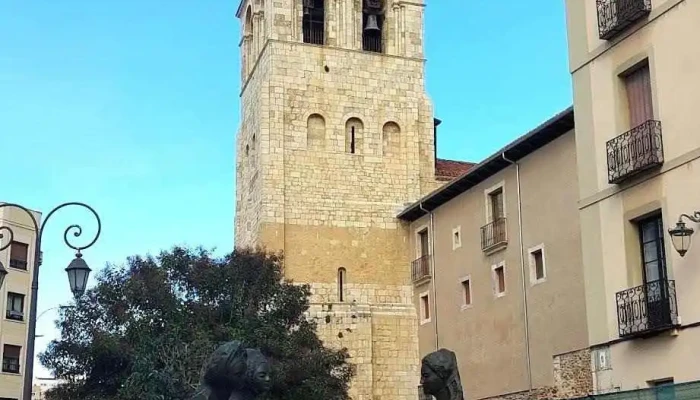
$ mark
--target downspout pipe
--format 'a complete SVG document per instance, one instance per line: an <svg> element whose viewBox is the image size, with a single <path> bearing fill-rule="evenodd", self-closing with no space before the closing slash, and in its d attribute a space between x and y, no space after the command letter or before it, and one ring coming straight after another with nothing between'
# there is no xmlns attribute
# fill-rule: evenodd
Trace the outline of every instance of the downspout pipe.
<svg viewBox="0 0 700 400"><path fill-rule="evenodd" d="M429 211L423 207L423 203L419 202L419 209L430 215L430 231L428 236L430 243L430 271L432 291L432 297L434 324L434 332L435 350L439 350L438 320L437 305L437 299L435 265L435 251L434 238L435 232L434 215L432 211Z"/></svg>
<svg viewBox="0 0 700 400"><path fill-rule="evenodd" d="M529 318L526 273L525 259L524 255L525 251L524 247L523 236L522 207L520 172L520 165L516 162L507 158L504 151L501 156L503 160L515 166L516 172L517 193L518 213L518 227L520 250L521 275L523 299L523 313L525 321L524 328L526 357L528 381L528 387L530 392L533 390L532 369L530 345Z"/></svg>

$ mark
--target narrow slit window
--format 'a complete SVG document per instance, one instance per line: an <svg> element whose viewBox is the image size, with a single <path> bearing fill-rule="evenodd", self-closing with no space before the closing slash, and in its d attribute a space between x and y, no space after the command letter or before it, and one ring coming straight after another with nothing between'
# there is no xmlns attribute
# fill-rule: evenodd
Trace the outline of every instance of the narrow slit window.
<svg viewBox="0 0 700 400"><path fill-rule="evenodd" d="M355 127L353 125L351 128L351 136L350 141L351 139L350 146L350 153L354 154L356 151L355 147L356 145Z"/></svg>
<svg viewBox="0 0 700 400"><path fill-rule="evenodd" d="M346 273L346 269L344 268L339 268L338 271L338 296L339 302L344 302L345 300L345 293Z"/></svg>
<svg viewBox="0 0 700 400"><path fill-rule="evenodd" d="M363 128L364 126L361 120L357 118L350 118L346 123L346 130L345 149L347 153L354 154L358 154L362 153L363 143Z"/></svg>

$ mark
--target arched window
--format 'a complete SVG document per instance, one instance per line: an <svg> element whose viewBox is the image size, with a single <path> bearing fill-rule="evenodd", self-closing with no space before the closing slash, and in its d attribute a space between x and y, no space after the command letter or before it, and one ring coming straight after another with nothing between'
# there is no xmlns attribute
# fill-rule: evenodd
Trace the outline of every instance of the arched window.
<svg viewBox="0 0 700 400"><path fill-rule="evenodd" d="M304 43L308 43L322 45L324 44L325 19L324 0L303 0L303 17L302 21L303 39Z"/></svg>
<svg viewBox="0 0 700 400"><path fill-rule="evenodd" d="M325 119L319 114L313 114L308 117L307 123L307 147L317 149L322 149L325 144L326 128Z"/></svg>
<svg viewBox="0 0 700 400"><path fill-rule="evenodd" d="M243 49L243 59L242 66L244 77L248 74L250 70L250 66L252 55L252 43L253 28L252 7L248 6L245 17L244 27L243 34L244 32Z"/></svg>
<svg viewBox="0 0 700 400"><path fill-rule="evenodd" d="M391 121L386 123L383 127L382 136L382 151L384 156L391 156L398 155L400 151L401 136L400 135L400 128L398 124Z"/></svg>
<svg viewBox="0 0 700 400"><path fill-rule="evenodd" d="M363 50L380 53L383 52L383 43L382 43L384 23L384 17L382 9L382 2L379 0L363 0L363 29L362 33L363 45Z"/></svg>
<svg viewBox="0 0 700 400"><path fill-rule="evenodd" d="M246 11L244 26L244 35L251 35L253 32L253 30L252 7L249 5Z"/></svg>
<svg viewBox="0 0 700 400"><path fill-rule="evenodd" d="M251 142L251 150L254 151L256 150L256 136L257 135L253 134Z"/></svg>
<svg viewBox="0 0 700 400"><path fill-rule="evenodd" d="M362 154L363 134L363 130L364 126L361 120L357 118L350 118L346 123L346 152L353 154Z"/></svg>
<svg viewBox="0 0 700 400"><path fill-rule="evenodd" d="M345 288L344 286L346 282L346 269L342 267L338 269L338 296L339 302L344 302L345 300L345 294L344 292Z"/></svg>
<svg viewBox="0 0 700 400"><path fill-rule="evenodd" d="M248 156L249 154L250 149L249 145L246 145L245 150L245 155Z"/></svg>

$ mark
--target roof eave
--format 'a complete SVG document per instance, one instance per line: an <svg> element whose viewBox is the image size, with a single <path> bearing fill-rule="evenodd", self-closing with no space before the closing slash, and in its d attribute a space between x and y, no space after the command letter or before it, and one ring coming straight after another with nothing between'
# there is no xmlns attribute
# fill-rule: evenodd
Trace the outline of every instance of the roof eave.
<svg viewBox="0 0 700 400"><path fill-rule="evenodd" d="M399 214L397 218L408 222L412 222L427 214L425 210L429 212L433 210L491 176L499 172L511 164L503 159L504 154L507 158L516 161L544 146L553 140L574 128L573 105L563 111L557 114L526 134L518 138L450 182L438 188L411 205ZM457 189L454 195L446 193ZM522 152L528 147L532 148L528 151Z"/></svg>

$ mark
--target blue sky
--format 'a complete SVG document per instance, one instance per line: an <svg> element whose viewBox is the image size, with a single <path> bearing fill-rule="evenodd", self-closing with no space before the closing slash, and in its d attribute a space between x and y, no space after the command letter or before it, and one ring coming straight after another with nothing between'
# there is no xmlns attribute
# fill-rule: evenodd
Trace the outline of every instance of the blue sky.
<svg viewBox="0 0 700 400"><path fill-rule="evenodd" d="M103 233L96 245L84 253L94 271L110 262L121 263L128 255L153 253L176 244L202 245L228 252L233 242L234 178L234 138L239 120L238 24L234 16L238 0L178 1L152 0L91 1L81 0L0 0L0 201L17 202L45 212L64 201L83 201L95 207L102 217ZM571 87L567 63L564 0L441 0L429 2L426 12L427 85L438 118L444 120L439 130L438 155L444 158L478 161L571 104ZM86 235L94 233L94 223L85 212L67 211L52 217L44 237L44 265L40 282L39 312L67 301L70 295L64 270L73 255L62 244L62 231L68 224L85 222ZM40 351L55 333L52 321L56 313L48 312L39 320L38 333L48 335L36 343ZM46 376L46 371L39 369L35 376Z"/></svg>

